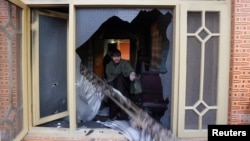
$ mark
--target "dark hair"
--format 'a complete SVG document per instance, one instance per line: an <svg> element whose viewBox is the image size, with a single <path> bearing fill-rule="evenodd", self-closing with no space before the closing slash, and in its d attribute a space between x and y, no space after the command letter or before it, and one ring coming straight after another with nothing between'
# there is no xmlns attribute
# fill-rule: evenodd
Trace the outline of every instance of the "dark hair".
<svg viewBox="0 0 250 141"><path fill-rule="evenodd" d="M116 49L112 49L110 52L110 57L117 56L121 56L121 54L120 50L119 50L115 48Z"/></svg>

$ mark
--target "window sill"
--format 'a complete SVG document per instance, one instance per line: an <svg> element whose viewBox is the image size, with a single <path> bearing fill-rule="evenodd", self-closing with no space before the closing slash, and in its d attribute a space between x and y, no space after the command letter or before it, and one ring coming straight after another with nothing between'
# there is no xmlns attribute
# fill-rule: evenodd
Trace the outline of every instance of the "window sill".
<svg viewBox="0 0 250 141"><path fill-rule="evenodd" d="M63 141L73 141L71 140L78 141L88 141L93 139L95 140L112 139L122 141L127 141L127 140L123 135L116 131L112 129L92 128L81 129L77 129L77 130L72 132L67 128L59 128L41 127L34 127L30 129L26 136L25 136L23 141Z"/></svg>

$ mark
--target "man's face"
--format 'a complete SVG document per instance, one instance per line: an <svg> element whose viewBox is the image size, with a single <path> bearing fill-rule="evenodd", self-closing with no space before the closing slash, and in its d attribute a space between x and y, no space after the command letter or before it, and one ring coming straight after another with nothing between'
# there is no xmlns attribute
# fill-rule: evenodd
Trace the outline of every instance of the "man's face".
<svg viewBox="0 0 250 141"><path fill-rule="evenodd" d="M115 64L119 63L121 59L121 56L113 56L112 59Z"/></svg>

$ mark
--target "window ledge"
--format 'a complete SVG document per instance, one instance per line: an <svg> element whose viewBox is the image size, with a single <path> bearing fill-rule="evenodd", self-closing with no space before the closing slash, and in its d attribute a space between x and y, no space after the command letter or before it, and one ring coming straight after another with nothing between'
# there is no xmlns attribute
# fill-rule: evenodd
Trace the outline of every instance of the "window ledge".
<svg viewBox="0 0 250 141"><path fill-rule="evenodd" d="M25 136L23 141L51 141L62 141L60 140L69 141L73 141L71 140L77 141L81 141L95 139L93 140L101 139L99 140L108 139L112 139L122 141L127 141L127 139L121 134L119 132L112 129L96 128L77 129L77 130L72 132L67 128L60 128L42 127L35 127L31 128L26 136Z"/></svg>

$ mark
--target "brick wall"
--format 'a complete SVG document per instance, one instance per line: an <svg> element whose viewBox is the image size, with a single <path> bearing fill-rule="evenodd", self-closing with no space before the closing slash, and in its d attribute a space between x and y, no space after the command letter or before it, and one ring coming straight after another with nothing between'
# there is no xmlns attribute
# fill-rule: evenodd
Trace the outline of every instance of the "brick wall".
<svg viewBox="0 0 250 141"><path fill-rule="evenodd" d="M231 55L230 78L230 82L229 105L229 115L228 120L229 124L250 124L250 0L232 0L232 26Z"/></svg>

